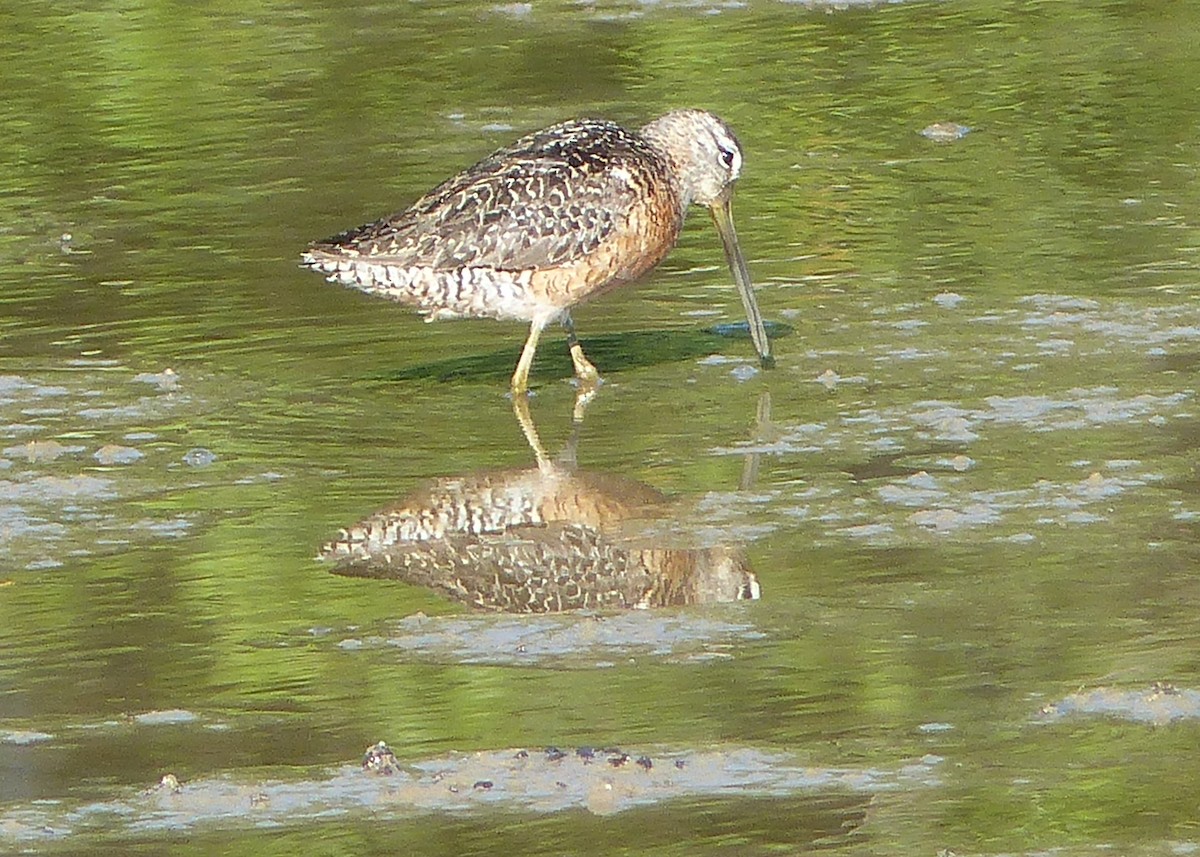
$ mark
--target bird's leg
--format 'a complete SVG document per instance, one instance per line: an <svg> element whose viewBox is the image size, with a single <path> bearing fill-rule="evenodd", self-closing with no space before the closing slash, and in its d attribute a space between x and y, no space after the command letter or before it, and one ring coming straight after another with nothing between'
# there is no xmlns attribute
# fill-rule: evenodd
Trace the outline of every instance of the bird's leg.
<svg viewBox="0 0 1200 857"><path fill-rule="evenodd" d="M516 368L511 380L511 390L514 401L525 396L528 389L528 377L540 335L546 323L546 319L534 319L531 323L530 332L521 354Z"/></svg>
<svg viewBox="0 0 1200 857"><path fill-rule="evenodd" d="M590 389L595 388L599 381L599 375L594 365L587 359L577 338L570 312L564 311L561 317L561 322L567 334L567 341L576 375L584 389Z"/></svg>
<svg viewBox="0 0 1200 857"><path fill-rule="evenodd" d="M596 388L577 390L572 416L571 434L556 460L565 469L574 470L577 462L577 448L582 427L586 407L595 395Z"/></svg>
<svg viewBox="0 0 1200 857"><path fill-rule="evenodd" d="M594 386L590 387L581 387L576 392L576 396L573 409L572 418L574 425L581 425L586 407L594 397L598 388Z"/></svg>
<svg viewBox="0 0 1200 857"><path fill-rule="evenodd" d="M513 397L512 404L515 415L529 445L535 456L539 471L547 475L554 472L555 468L543 447L529 410L528 398L523 395Z"/></svg>

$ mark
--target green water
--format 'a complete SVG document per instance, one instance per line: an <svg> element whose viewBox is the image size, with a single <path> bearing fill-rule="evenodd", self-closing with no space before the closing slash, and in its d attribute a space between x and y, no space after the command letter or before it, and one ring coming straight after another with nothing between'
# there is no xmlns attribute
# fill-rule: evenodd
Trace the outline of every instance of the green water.
<svg viewBox="0 0 1200 857"><path fill-rule="evenodd" d="M0 850L6 853L455 854L961 853L1188 854L1200 846L1195 755L1200 729L1196 361L1200 353L1197 6L1186 3L908 3L842 8L786 3L297 3L14 6L0 44L0 681ZM400 581L337 577L315 558L337 531L420 491L430 480L528 472L535 461L505 392L526 331L497 321L425 324L411 312L326 283L296 265L305 243L384 215L518 134L578 114L636 123L685 104L714 110L738 131L747 159L734 210L764 315L779 326L776 370L756 373L749 340L711 332L743 313L708 217L695 212L677 249L653 275L574 313L583 344L605 379L575 437L579 472L657 499L642 542L740 550L761 585L762 599L593 616L522 617L472 613L440 592ZM570 364L557 331L546 334L533 374L532 418L551 456L572 442ZM364 748L385 739L406 771L390 780L358 770ZM575 748L617 746L629 764L583 763ZM936 121L973 129L949 144L918 133ZM184 789L145 792L170 771Z"/></svg>

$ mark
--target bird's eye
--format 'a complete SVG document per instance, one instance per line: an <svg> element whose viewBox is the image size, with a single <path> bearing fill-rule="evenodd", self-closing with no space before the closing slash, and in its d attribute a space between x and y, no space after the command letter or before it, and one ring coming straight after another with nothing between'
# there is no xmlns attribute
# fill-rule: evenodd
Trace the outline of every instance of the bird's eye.
<svg viewBox="0 0 1200 857"><path fill-rule="evenodd" d="M720 150L720 159L728 168L733 166L735 156L733 151L725 149Z"/></svg>

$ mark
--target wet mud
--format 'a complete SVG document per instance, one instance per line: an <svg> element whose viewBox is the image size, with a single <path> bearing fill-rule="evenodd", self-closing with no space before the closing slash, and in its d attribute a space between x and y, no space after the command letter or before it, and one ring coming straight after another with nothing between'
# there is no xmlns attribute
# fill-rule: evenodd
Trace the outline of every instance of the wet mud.
<svg viewBox="0 0 1200 857"><path fill-rule="evenodd" d="M218 827L268 828L336 817L405 818L430 813L485 813L503 810L535 814L558 813L576 809L603 816L682 799L738 794L743 797L784 797L802 794L877 794L899 789L924 789L939 783L941 759L929 756L891 770L819 766L796 755L734 746L688 750L653 748L535 748L514 748L403 761L391 758L385 768L377 763L382 750L376 745L367 751L372 764L351 764L298 779L215 777L183 781L167 772L157 784L101 801L80 804L58 801L11 809L0 817L0 843L27 845L102 831L107 835L149 835Z"/></svg>

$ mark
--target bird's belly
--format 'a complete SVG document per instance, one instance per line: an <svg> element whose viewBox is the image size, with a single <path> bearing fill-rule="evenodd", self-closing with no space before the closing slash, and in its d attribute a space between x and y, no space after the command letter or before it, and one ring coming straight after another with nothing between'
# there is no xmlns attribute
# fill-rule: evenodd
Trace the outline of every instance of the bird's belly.
<svg viewBox="0 0 1200 857"><path fill-rule="evenodd" d="M483 267L466 267L447 269L400 265L377 259L306 254L305 264L326 274L329 280L355 288L371 295L396 301L415 308L433 320L456 318L486 318L529 321L535 318L556 315L560 308L545 299L544 291L537 289L537 271L506 271Z"/></svg>

